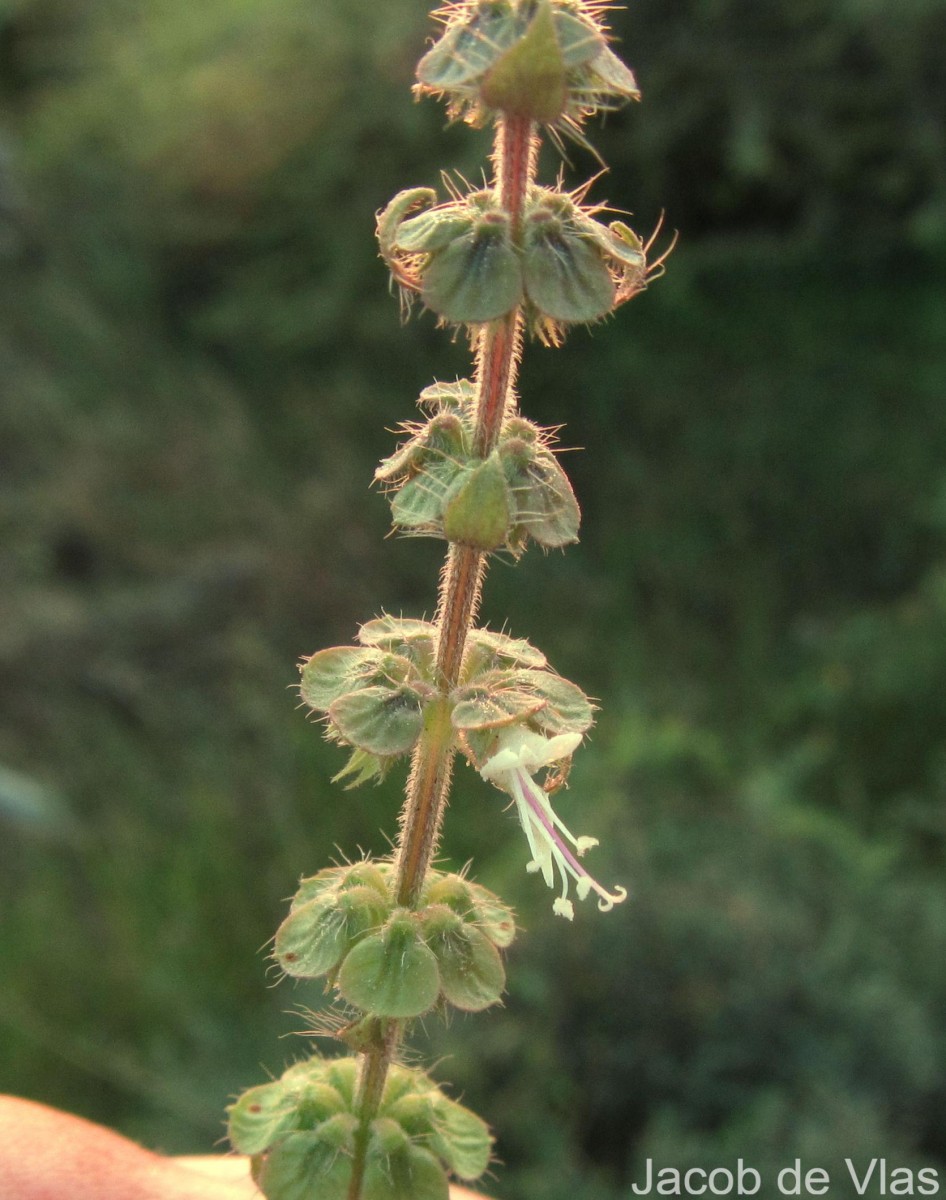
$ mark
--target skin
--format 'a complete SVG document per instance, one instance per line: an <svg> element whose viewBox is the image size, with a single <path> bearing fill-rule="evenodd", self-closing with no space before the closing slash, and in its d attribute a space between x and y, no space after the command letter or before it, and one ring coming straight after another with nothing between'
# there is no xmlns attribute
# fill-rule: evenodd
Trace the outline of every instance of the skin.
<svg viewBox="0 0 946 1200"><path fill-rule="evenodd" d="M249 1177L248 1158L238 1156L210 1156L173 1159L161 1156L102 1126L31 1101L0 1094L0 1197L18 1200L255 1200L263 1199ZM484 1200L466 1189L453 1186L450 1200Z"/></svg>

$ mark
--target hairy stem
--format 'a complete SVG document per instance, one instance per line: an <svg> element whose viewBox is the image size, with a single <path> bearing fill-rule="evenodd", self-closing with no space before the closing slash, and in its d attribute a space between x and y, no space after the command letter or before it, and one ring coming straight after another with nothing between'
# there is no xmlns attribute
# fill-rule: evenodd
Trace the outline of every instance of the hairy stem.
<svg viewBox="0 0 946 1200"><path fill-rule="evenodd" d="M488 555L476 549L451 543L442 572L436 617L438 674L442 703L430 708L425 731L415 747L401 819L396 861L398 905L416 908L436 845L447 801L455 751L448 698L460 679L468 635L476 619ZM477 397L477 416L474 440L476 454L485 459L497 444L504 418L515 403L514 389L522 342L522 313L517 310L480 328L475 340ZM498 119L493 156L495 183L503 206L511 217L514 238L519 238L523 202L535 176L539 140L528 118L505 117ZM370 1125L377 1112L389 1066L394 1059L405 1022L391 1020L381 1043L366 1051L359 1086L358 1109L360 1122L348 1200L359 1200L363 1180Z"/></svg>
<svg viewBox="0 0 946 1200"><path fill-rule="evenodd" d="M371 1123L379 1107L389 1066L395 1054L401 1031L399 1022L389 1021L380 1046L365 1055L359 1087L359 1127L356 1133L352 1172L349 1188L349 1200L358 1200L363 1185Z"/></svg>
<svg viewBox="0 0 946 1200"><path fill-rule="evenodd" d="M448 735L434 748L422 738L416 747L401 825L397 862L399 904L415 906L437 841L448 792L454 750L452 737ZM442 574L436 619L437 637L437 664L441 693L446 699L460 678L468 632L475 623L488 556L472 547L450 544ZM474 442L476 453L485 459L497 444L505 415L515 402L513 389L521 350L521 311L517 308L505 317L480 327L476 340L477 415ZM531 120L508 116L498 122L493 157L495 175L501 203L512 219L513 236L518 239L523 201L535 175L538 143ZM441 762L429 762L435 753Z"/></svg>

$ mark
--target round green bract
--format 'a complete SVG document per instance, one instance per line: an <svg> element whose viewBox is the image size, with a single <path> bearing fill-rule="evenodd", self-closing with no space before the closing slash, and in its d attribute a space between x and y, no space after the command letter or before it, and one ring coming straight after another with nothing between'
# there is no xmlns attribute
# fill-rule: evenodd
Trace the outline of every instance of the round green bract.
<svg viewBox="0 0 946 1200"><path fill-rule="evenodd" d="M553 673L530 670L522 670L515 673L520 686L531 688L548 702L546 706L537 713L533 719L536 725L553 734L568 732L584 732L593 722L593 711L589 700L577 685Z"/></svg>
<svg viewBox="0 0 946 1200"><path fill-rule="evenodd" d="M516 505L516 519L528 535L540 544L550 548L557 548L577 541L580 522L580 510L568 479L551 455L540 455L526 467L520 478L510 486Z"/></svg>
<svg viewBox="0 0 946 1200"><path fill-rule="evenodd" d="M397 924L362 940L346 956L339 971L338 988L344 998L355 1007L375 1016L398 1018L416 1017L428 1011L436 1001L440 988L439 972L435 956L421 940L418 931L411 921L411 925Z"/></svg>
<svg viewBox="0 0 946 1200"><path fill-rule="evenodd" d="M503 634L486 630L475 630L470 636L474 645L486 649L500 658L514 664L539 668L544 667L547 661L544 654L524 639L515 639Z"/></svg>
<svg viewBox="0 0 946 1200"><path fill-rule="evenodd" d="M504 316L515 308L522 296L522 277L518 257L506 236L498 235L491 229L473 231L456 240L443 250L432 256L423 273L422 297L427 307L448 321L459 323L481 323Z"/></svg>
<svg viewBox="0 0 946 1200"><path fill-rule="evenodd" d="M332 895L314 900L297 908L280 924L275 937L274 956L280 967L289 975L299 978L315 978L327 973L338 964L348 947L350 939L348 914L338 908L336 896Z"/></svg>
<svg viewBox="0 0 946 1200"><path fill-rule="evenodd" d="M346 694L334 702L329 710L329 720L344 740L364 751L382 756L389 756L404 753L412 748L423 728L423 714L419 701L414 694L402 689L375 686Z"/></svg>
<svg viewBox="0 0 946 1200"><path fill-rule="evenodd" d="M394 238L397 248L408 253L422 252L429 253L443 248L452 240L468 231L474 217L456 206L451 206L450 210L432 209L417 216L404 221L398 228Z"/></svg>
<svg viewBox="0 0 946 1200"><path fill-rule="evenodd" d="M245 1092L229 1110L228 1136L232 1146L241 1154L254 1155L264 1151L282 1136L298 1128L298 1106L294 1097L288 1093L280 1082L253 1087Z"/></svg>
<svg viewBox="0 0 946 1200"><path fill-rule="evenodd" d="M487 1126L479 1117L468 1109L438 1094L433 1105L434 1135L430 1143L432 1149L460 1179L468 1182L479 1178L488 1166L492 1149L492 1140Z"/></svg>
<svg viewBox="0 0 946 1200"><path fill-rule="evenodd" d="M372 667L380 657L377 651L351 646L327 648L312 656L302 667L301 695L306 704L318 711L326 711L336 699L348 692L368 684Z"/></svg>
<svg viewBox="0 0 946 1200"><path fill-rule="evenodd" d="M392 517L395 525L404 528L432 528L439 531L442 523L444 499L450 487L464 468L460 463L448 460L441 460L428 463L419 474L400 487L392 502Z"/></svg>
<svg viewBox="0 0 946 1200"><path fill-rule="evenodd" d="M523 275L526 293L533 304L546 318L565 322L590 322L607 315L614 307L615 286L599 250L590 242L576 235L535 232L526 246L523 261Z"/></svg>
<svg viewBox="0 0 946 1200"><path fill-rule="evenodd" d="M495 10L478 13L470 22L449 26L441 38L421 59L417 68L417 79L430 89L447 91L471 84L481 76L514 41L521 27L512 13Z"/></svg>
<svg viewBox="0 0 946 1200"><path fill-rule="evenodd" d="M454 728L463 731L477 729L497 728L520 721L538 712L546 703L544 699L530 692L508 688L492 690L478 686L464 689L450 716Z"/></svg>
<svg viewBox="0 0 946 1200"><path fill-rule="evenodd" d="M314 1196L321 1200L346 1200L351 1174L351 1159L337 1146L326 1140L318 1131L290 1134L269 1152L260 1170L259 1185L268 1200L311 1200Z"/></svg>
<svg viewBox="0 0 946 1200"><path fill-rule="evenodd" d="M501 959L493 943L478 929L466 925L436 940L432 947L439 963L441 986L444 997L455 1007L464 1011L479 1011L497 1002L501 997L505 984L505 973Z"/></svg>
<svg viewBox="0 0 946 1200"><path fill-rule="evenodd" d="M393 648L399 643L434 638L435 626L429 622L415 619L401 618L386 615L365 623L359 630L358 639L365 645Z"/></svg>

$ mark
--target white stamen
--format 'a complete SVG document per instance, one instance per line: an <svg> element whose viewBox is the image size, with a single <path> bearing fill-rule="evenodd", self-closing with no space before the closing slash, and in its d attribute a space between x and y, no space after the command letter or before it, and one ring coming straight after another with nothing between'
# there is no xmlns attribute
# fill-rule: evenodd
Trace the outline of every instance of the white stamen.
<svg viewBox="0 0 946 1200"><path fill-rule="evenodd" d="M569 758L581 740L579 734L560 734L550 738L521 726L499 732L499 749L480 769L481 775L513 797L520 822L526 835L531 857L526 867L529 873L541 872L548 887L554 887L556 867L562 881L562 894L553 903L553 912L569 920L574 918L574 906L568 898L569 883L574 880L579 901L585 899L592 890L597 894L599 910L608 911L626 898L626 889L618 887L610 894L577 861L586 851L599 844L597 839L586 836L575 837L553 810L547 793L531 778L538 770ZM574 854L567 846L566 841L574 847Z"/></svg>

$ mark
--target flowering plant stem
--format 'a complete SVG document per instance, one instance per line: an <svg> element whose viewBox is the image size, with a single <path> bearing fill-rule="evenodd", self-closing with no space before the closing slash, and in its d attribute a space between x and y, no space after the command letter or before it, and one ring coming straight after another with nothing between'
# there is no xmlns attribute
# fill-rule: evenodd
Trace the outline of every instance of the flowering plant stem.
<svg viewBox="0 0 946 1200"><path fill-rule="evenodd" d="M435 1011L478 1012L499 1002L506 984L502 955L515 936L514 914L499 898L466 876L433 867L457 752L487 781L511 798L528 846L527 868L559 891L552 911L571 922L576 912L569 891L607 912L626 897L624 888L604 888L579 861L597 840L571 833L549 799L565 783L572 755L593 723L593 705L577 685L559 676L530 642L475 626L488 558L502 549L518 560L530 541L556 549L578 540L579 503L553 449L555 435L519 414L515 384L525 333L557 346L571 326L600 320L643 289L663 260L647 266L647 246L620 220L605 226L584 202L587 186L571 193L535 183L540 130L585 144L580 125L591 114L638 97L634 76L609 49L600 0L453 0L439 13L444 33L417 66L417 90L446 98L451 117L495 127L492 186L467 191L445 177L451 200L438 205L432 188L411 188L397 194L378 218L378 244L407 308L415 296L445 324L467 329L475 355L474 379L431 384L418 399L427 420L401 426L407 438L375 473L392 494L393 524L406 532L444 538L448 544L434 622L382 615L361 625L355 645L322 649L302 663L301 698L325 720L327 737L350 748L349 762L336 777L354 785L381 778L398 758L412 756L394 856L340 864L303 879L274 940L274 959L287 976L326 980L346 1008L329 1029L359 1057L315 1057L291 1065L278 1080L248 1089L230 1108L229 1135L234 1148L254 1157L254 1175L268 1200L448 1200L448 1176L474 1182L489 1165L493 1142L485 1122L446 1095L421 1069L403 1065L401 1047L409 1021Z"/></svg>
<svg viewBox="0 0 946 1200"><path fill-rule="evenodd" d="M456 745L446 703L428 710L425 730L415 747L400 824L400 836L396 856L396 902L407 908L416 907L436 846L449 791ZM457 685L469 632L476 620L488 556L475 548L451 543L444 562L436 619L437 672L444 701ZM479 329L476 351L476 420L474 448L478 457L485 460L496 446L504 417L511 405L521 350L521 307L517 306L511 313ZM539 142L532 120L510 115L497 120L494 146L495 186L516 238L525 195L535 176ZM364 1055L356 1108L359 1120L348 1200L359 1200L371 1123L377 1113L389 1067L397 1051L405 1022L391 1020L380 1045L369 1048Z"/></svg>

